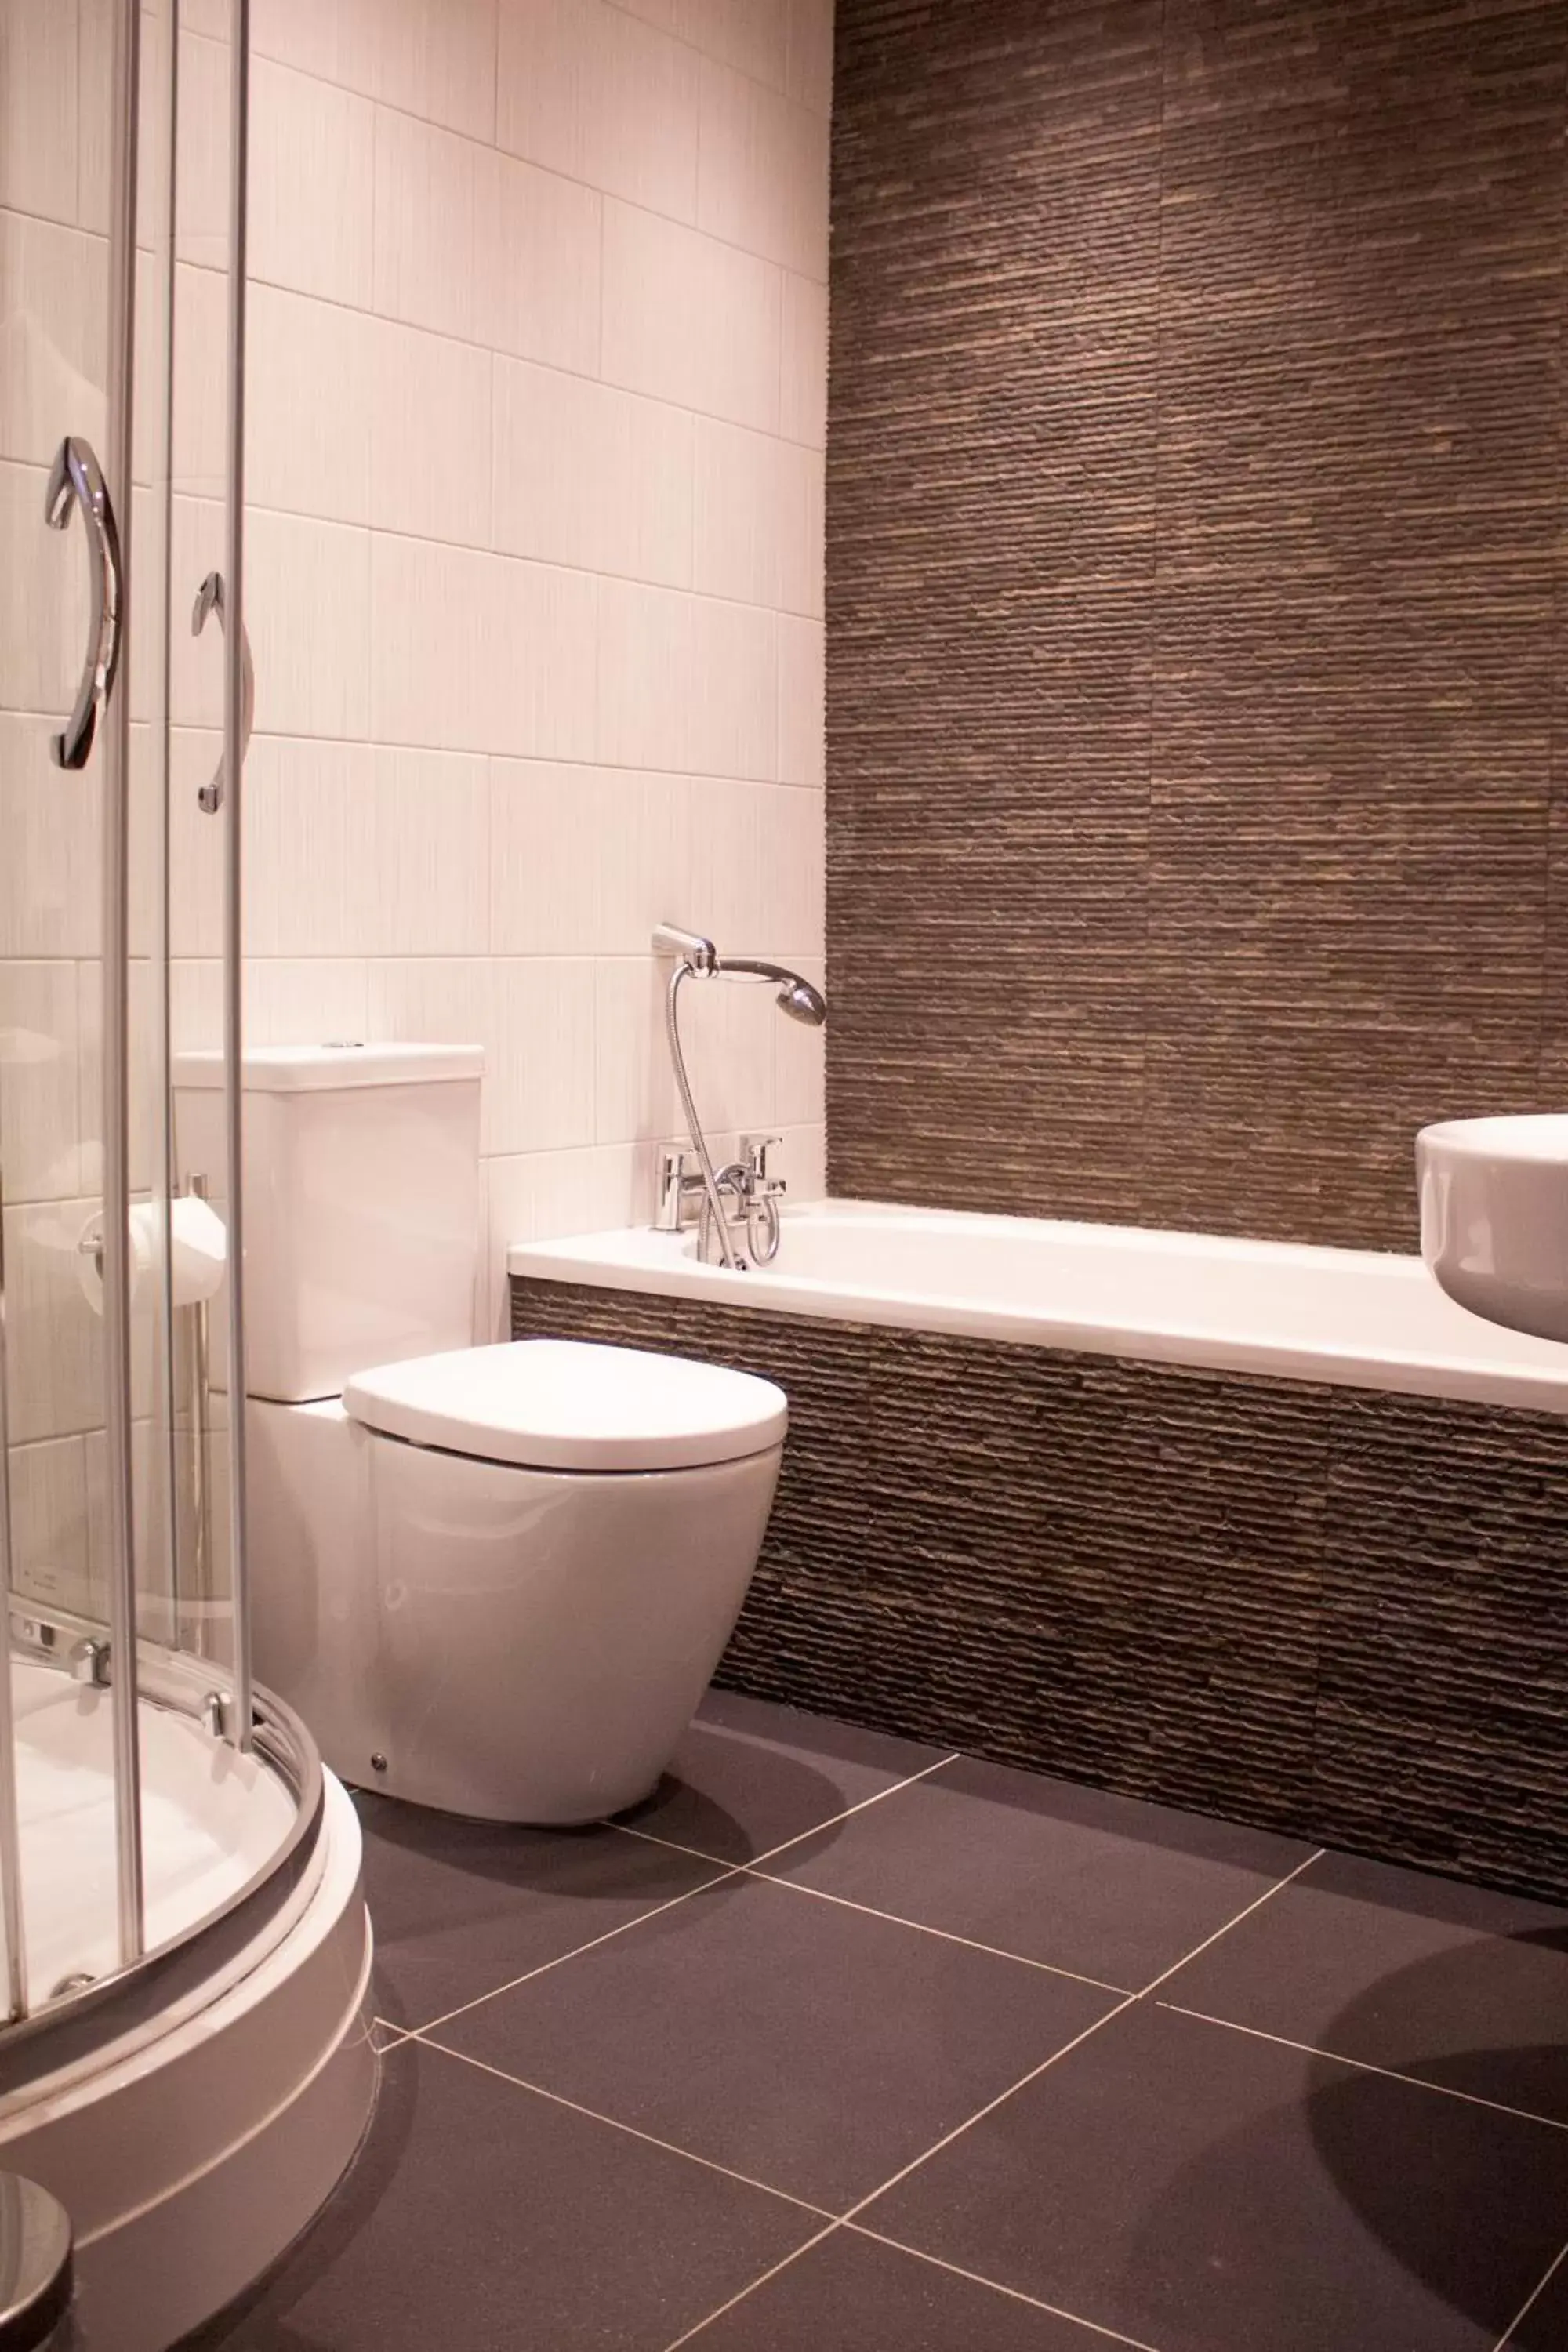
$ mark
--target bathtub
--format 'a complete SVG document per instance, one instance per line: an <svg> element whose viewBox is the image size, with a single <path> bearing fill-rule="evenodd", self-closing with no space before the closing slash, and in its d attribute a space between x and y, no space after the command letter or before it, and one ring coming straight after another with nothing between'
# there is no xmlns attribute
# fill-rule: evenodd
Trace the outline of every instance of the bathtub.
<svg viewBox="0 0 1568 2352"><path fill-rule="evenodd" d="M529 1244L510 1251L514 1334L584 1339L731 1363L773 1378L791 1400L784 1471L758 1572L718 1678L728 1686L900 1735L1311 1839L1568 1901L1568 1349L1492 1327L1450 1302L1415 1257L833 1201L788 1208L775 1265L742 1274L698 1264L689 1239L635 1229Z"/></svg>
<svg viewBox="0 0 1568 2352"><path fill-rule="evenodd" d="M1568 1348L1497 1328L1452 1303L1415 1256L1091 1224L828 1201L785 1209L781 1249L773 1265L740 1273L697 1262L694 1239L637 1228L512 1246L507 1263L513 1277L708 1301L717 1305L1179 1365L1568 1414Z"/></svg>

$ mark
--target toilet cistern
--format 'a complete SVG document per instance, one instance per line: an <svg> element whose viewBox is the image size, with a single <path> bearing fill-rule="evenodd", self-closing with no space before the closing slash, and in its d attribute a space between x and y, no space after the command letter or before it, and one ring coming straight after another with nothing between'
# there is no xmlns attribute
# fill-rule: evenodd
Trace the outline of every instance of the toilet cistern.
<svg viewBox="0 0 1568 2352"><path fill-rule="evenodd" d="M786 1188L784 1180L768 1176L767 1153L778 1137L743 1137L741 1159L716 1171L704 1135L686 1066L679 1023L679 992L686 980L735 977L772 982L779 1010L805 1025L818 1028L827 1021L827 1005L822 993L798 972L765 959L721 955L711 939L663 922L653 932L654 951L676 959L666 999L666 1029L673 1070L690 1139L691 1152L665 1149L660 1157L655 1224L658 1230L678 1231L695 1216L699 1223L698 1255L705 1260L715 1249L721 1263L731 1271L744 1271L749 1259L737 1249L724 1204L727 1198L737 1203L734 1223L743 1233L750 1261L766 1265L776 1255L781 1234L779 1202Z"/></svg>

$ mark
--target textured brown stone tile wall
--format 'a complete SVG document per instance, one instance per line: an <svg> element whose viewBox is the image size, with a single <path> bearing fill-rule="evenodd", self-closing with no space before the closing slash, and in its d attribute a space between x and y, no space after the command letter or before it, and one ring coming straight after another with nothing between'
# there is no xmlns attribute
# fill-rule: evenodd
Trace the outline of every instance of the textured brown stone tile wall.
<svg viewBox="0 0 1568 2352"><path fill-rule="evenodd" d="M514 1333L609 1340L731 1363L779 1380L791 1397L791 1436L763 1560L720 1676L730 1686L984 1755L1564 1900L1568 1893L1568 1422L1506 1410L1138 1363L554 1283L513 1284Z"/></svg>
<svg viewBox="0 0 1568 2352"><path fill-rule="evenodd" d="M1563 374L1568 285L1568 6L1541 0L838 0L827 546L830 1182L843 1193L1400 1248L1413 1244L1412 1134L1446 1114L1548 1105L1568 1082L1568 723Z"/></svg>

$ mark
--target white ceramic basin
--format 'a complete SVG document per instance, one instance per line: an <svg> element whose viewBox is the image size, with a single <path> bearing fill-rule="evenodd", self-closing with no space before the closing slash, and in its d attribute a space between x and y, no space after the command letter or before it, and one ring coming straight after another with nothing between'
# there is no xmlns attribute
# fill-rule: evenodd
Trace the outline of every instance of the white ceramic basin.
<svg viewBox="0 0 1568 2352"><path fill-rule="evenodd" d="M1568 1342L1568 1114L1473 1118L1447 1122L1422 1129L1416 1142L1423 1257L1443 1289L1460 1305L1498 1324L1552 1339Z"/></svg>

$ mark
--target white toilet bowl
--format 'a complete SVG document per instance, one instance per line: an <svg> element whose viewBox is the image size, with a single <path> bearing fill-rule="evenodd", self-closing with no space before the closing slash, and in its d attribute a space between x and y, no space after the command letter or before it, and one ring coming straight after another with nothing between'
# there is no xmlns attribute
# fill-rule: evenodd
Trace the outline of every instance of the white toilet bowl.
<svg viewBox="0 0 1568 2352"><path fill-rule="evenodd" d="M782 1391L745 1373L616 1348L529 1340L430 1356L354 1376L338 1399L291 1405L251 1399L249 1505L257 1672L306 1716L331 1767L349 1780L429 1806L495 1820L560 1825L598 1818L633 1804L655 1785L727 1643L755 1566L777 1477L787 1412Z"/></svg>
<svg viewBox="0 0 1568 2352"><path fill-rule="evenodd" d="M255 1667L260 1679L300 1711L339 1776L417 1802L489 1819L563 1825L629 1806L656 1782L728 1642L760 1549L784 1440L786 1400L772 1384L724 1369L622 1349L545 1341L470 1348L478 1265L481 1052L470 1045L427 1043L257 1047L244 1055L247 1540ZM176 1065L176 1130L182 1187L197 1177L221 1213L227 1154L222 1057L193 1052ZM229 1342L221 1297L204 1358L223 1366Z"/></svg>

